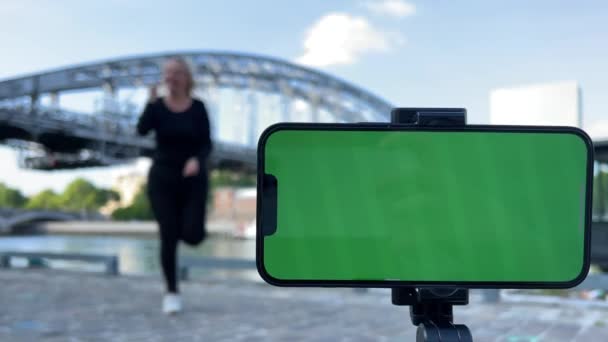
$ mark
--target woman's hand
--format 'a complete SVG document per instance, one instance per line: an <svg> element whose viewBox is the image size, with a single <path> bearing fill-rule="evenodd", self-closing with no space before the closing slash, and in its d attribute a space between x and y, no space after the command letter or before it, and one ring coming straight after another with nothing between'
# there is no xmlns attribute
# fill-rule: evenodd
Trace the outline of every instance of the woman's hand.
<svg viewBox="0 0 608 342"><path fill-rule="evenodd" d="M187 160L187 161L184 166L183 171L183 176L185 177L189 177L193 176L198 175L199 171L200 171L200 167L198 159L196 157L192 157Z"/></svg>

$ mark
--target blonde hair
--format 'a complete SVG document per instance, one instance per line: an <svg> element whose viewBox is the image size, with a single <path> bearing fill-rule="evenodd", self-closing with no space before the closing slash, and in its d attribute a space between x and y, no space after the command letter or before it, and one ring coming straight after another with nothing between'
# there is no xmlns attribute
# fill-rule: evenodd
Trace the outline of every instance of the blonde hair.
<svg viewBox="0 0 608 342"><path fill-rule="evenodd" d="M177 63L182 67L186 74L188 81L187 89L186 90L189 95L192 95L193 90L195 87L195 83L191 65L184 58L177 56L176 56L168 58L165 62L165 65L170 62L172 62L172 61Z"/></svg>

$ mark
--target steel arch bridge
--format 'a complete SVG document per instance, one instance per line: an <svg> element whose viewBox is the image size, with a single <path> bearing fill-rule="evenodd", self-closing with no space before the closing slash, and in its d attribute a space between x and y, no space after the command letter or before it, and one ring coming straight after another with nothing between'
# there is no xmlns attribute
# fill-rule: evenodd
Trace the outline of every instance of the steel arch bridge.
<svg viewBox="0 0 608 342"><path fill-rule="evenodd" d="M25 211L27 210L13 210L4 208L0 208L0 234L4 234L9 233L20 226L37 222L60 221L66 221L70 220L83 219L84 216L77 213L70 213L57 211L41 210ZM99 214L93 217L98 218Z"/></svg>
<svg viewBox="0 0 608 342"><path fill-rule="evenodd" d="M271 95L278 96L280 111L275 121L318 121L337 122L388 121L391 105L382 99L358 87L324 73L274 58L249 54L200 51L132 56L73 66L0 81L0 140L21 151L20 164L25 167L39 169L54 169L112 165L151 154L154 143L151 137L143 138L136 136L134 126L139 110L133 106L128 110L121 109L117 94L119 90L145 87L159 82L162 64L169 58L179 56L191 64L197 86L194 93L203 98L209 108L216 147L212 157L216 167L255 168L255 145L258 135L265 125L260 118L260 97ZM219 135L220 107L219 92L226 89L239 93L244 100L238 119L245 120L245 141L240 143L228 142ZM59 99L61 95L86 90L101 90L105 101L102 109L94 113L80 113L61 108ZM294 115L294 101L304 102L308 110L306 116ZM49 99L49 104L42 104L43 97Z"/></svg>

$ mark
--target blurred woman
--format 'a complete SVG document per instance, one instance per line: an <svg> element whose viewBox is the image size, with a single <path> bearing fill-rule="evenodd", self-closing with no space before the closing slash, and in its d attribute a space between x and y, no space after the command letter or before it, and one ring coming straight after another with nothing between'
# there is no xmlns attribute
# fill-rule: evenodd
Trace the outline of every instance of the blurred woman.
<svg viewBox="0 0 608 342"><path fill-rule="evenodd" d="M210 136L210 126L207 111L202 101L192 98L191 94L194 86L193 76L186 62L180 58L171 58L165 64L163 70L163 81L167 91L167 95L161 98L157 97L157 86L151 86L149 100L138 122L137 130L140 135L146 135L151 131L155 131L156 147L148 177L148 195L153 213L159 225L160 247L160 259L166 286L162 307L164 313L171 314L179 312L182 306L177 281L177 247L180 240L190 245L198 245L206 238L205 220L208 179L207 161L212 148Z"/></svg>

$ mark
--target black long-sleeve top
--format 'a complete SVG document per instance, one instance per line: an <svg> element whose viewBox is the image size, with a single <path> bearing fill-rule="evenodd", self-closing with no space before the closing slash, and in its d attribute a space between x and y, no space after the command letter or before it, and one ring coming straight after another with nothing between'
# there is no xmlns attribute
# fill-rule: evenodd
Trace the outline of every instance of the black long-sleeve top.
<svg viewBox="0 0 608 342"><path fill-rule="evenodd" d="M202 101L193 98L192 104L188 109L182 112L173 112L167 107L162 99L157 99L156 101L148 103L139 119L137 126L137 132L141 135L147 135L151 130L155 130L156 148L153 159L155 163L164 164L181 168L190 157L197 157L202 168L212 150L212 142L210 136L210 125L207 111Z"/></svg>

